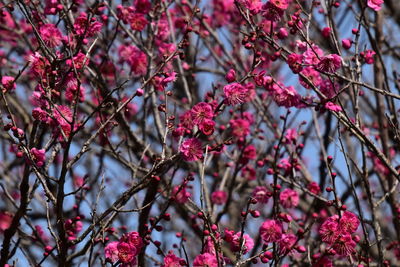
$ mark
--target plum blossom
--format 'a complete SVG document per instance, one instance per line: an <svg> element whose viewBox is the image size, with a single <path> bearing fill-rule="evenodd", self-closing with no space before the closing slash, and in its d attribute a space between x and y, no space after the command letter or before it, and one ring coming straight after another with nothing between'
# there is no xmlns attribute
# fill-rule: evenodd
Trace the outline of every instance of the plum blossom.
<svg viewBox="0 0 400 267"><path fill-rule="evenodd" d="M98 33L101 29L102 27L102 23L97 21L95 17L89 20L86 13L82 12L75 20L74 25L74 30L77 35L79 35L87 37L91 37Z"/></svg>
<svg viewBox="0 0 400 267"><path fill-rule="evenodd" d="M118 261L119 258L118 253L118 241L113 241L115 242L111 242L105 247L105 251L104 249L106 259L108 259L112 262L114 262Z"/></svg>
<svg viewBox="0 0 400 267"><path fill-rule="evenodd" d="M309 183L307 187L308 190L313 193L317 195L320 194L321 190L318 184L318 182L317 184L314 180L313 182Z"/></svg>
<svg viewBox="0 0 400 267"><path fill-rule="evenodd" d="M183 259L177 256L171 251L169 251L169 252L164 258L164 264L160 267L177 267L186 266L186 261Z"/></svg>
<svg viewBox="0 0 400 267"><path fill-rule="evenodd" d="M34 162L38 167L42 167L44 165L45 159L45 149L41 149L33 148L30 151Z"/></svg>
<svg viewBox="0 0 400 267"><path fill-rule="evenodd" d="M343 111L342 110L341 106L338 105L331 102L327 102L324 107L329 110L337 112Z"/></svg>
<svg viewBox="0 0 400 267"><path fill-rule="evenodd" d="M246 137L250 132L250 124L248 120L241 119L237 119L235 120L231 120L230 123L232 131L232 134L237 137Z"/></svg>
<svg viewBox="0 0 400 267"><path fill-rule="evenodd" d="M299 197L298 193L294 190L287 188L281 192L279 197L281 205L285 208L292 208L297 206L299 202Z"/></svg>
<svg viewBox="0 0 400 267"><path fill-rule="evenodd" d="M201 102L192 107L191 112L192 122L197 125L202 124L205 120L210 119L212 119L214 114L213 115L213 110L211 105L207 103L203 102Z"/></svg>
<svg viewBox="0 0 400 267"><path fill-rule="evenodd" d="M15 80L14 77L8 76L3 76L1 79L1 83L4 88L4 89L6 92L9 91L14 90L16 89L16 85L14 81Z"/></svg>
<svg viewBox="0 0 400 267"><path fill-rule="evenodd" d="M234 252L238 252L241 248L244 255L254 247L254 242L252 238L247 234L243 234L240 232L234 233L236 232L226 229L225 230L225 237L224 239L230 244L231 250ZM240 246L241 235L243 239L241 243L244 245Z"/></svg>
<svg viewBox="0 0 400 267"><path fill-rule="evenodd" d="M375 51L371 50L367 50L365 51L360 53L363 57L365 61L366 64L373 64L374 62L374 55L376 54Z"/></svg>
<svg viewBox="0 0 400 267"><path fill-rule="evenodd" d="M353 240L357 240L351 236L356 231L359 226L360 222L356 215L348 211L345 211L340 219L338 215L334 215L326 219L319 229L319 233L321 237L322 241L332 246L332 247L339 255L346 256L353 254L355 251L356 242Z"/></svg>
<svg viewBox="0 0 400 267"><path fill-rule="evenodd" d="M232 83L225 86L224 86L223 90L225 98L226 103L229 105L233 105L242 104L251 100L251 99L254 94L254 89L249 86L244 86L239 83Z"/></svg>
<svg viewBox="0 0 400 267"><path fill-rule="evenodd" d="M187 202L191 196L191 193L186 190L186 187L183 187L179 185L178 185L174 187L172 191L172 196L174 196L176 202L182 204Z"/></svg>
<svg viewBox="0 0 400 267"><path fill-rule="evenodd" d="M226 81L229 83L231 83L235 81L236 79L236 71L234 69L230 69L225 76Z"/></svg>
<svg viewBox="0 0 400 267"><path fill-rule="evenodd" d="M272 94L274 99L277 104L277 105L286 107L287 108L299 106L301 97L300 96L294 88L293 86L289 86L287 87L275 85L273 88Z"/></svg>
<svg viewBox="0 0 400 267"><path fill-rule="evenodd" d="M256 199L259 202L264 204L268 202L268 201L271 196L271 194L265 186L256 186L254 190L253 189L252 197Z"/></svg>
<svg viewBox="0 0 400 267"><path fill-rule="evenodd" d="M323 241L329 244L331 244L336 240L338 233L338 216L336 215L334 215L325 220L323 224L322 224L320 228L319 233Z"/></svg>
<svg viewBox="0 0 400 267"><path fill-rule="evenodd" d="M122 62L126 62L130 67L132 72L137 75L145 75L147 70L147 63L148 65L146 54L140 50L140 49L133 45L121 45L118 49L118 53L120 57Z"/></svg>
<svg viewBox="0 0 400 267"><path fill-rule="evenodd" d="M333 245L333 248L339 255L344 256L348 256L354 253L355 252L356 242L355 242L350 234L346 234L340 236Z"/></svg>
<svg viewBox="0 0 400 267"><path fill-rule="evenodd" d="M213 203L217 205L221 205L225 203L226 203L227 199L227 194L226 192L221 190L216 190L218 191L214 191L211 195L211 199Z"/></svg>
<svg viewBox="0 0 400 267"><path fill-rule="evenodd" d="M318 70L325 72L333 73L339 69L340 69L342 62L341 63L341 58L339 55L333 54L332 54L322 57L318 64L316 66Z"/></svg>
<svg viewBox="0 0 400 267"><path fill-rule="evenodd" d="M266 220L261 226L259 230L261 238L262 238L263 242L267 244L268 243L275 242L281 239L282 235L282 225L279 221L273 220Z"/></svg>
<svg viewBox="0 0 400 267"><path fill-rule="evenodd" d="M368 0L367 4L369 8L374 9L372 10L379 11L381 9L382 5L384 2L384 0Z"/></svg>
<svg viewBox="0 0 400 267"><path fill-rule="evenodd" d="M302 71L303 66L302 68L303 55L294 53L291 53L287 58L287 62L291 70L296 74Z"/></svg>
<svg viewBox="0 0 400 267"><path fill-rule="evenodd" d="M263 17L267 20L272 21L279 21L283 15L285 10L288 6L287 0L271 0L262 6Z"/></svg>
<svg viewBox="0 0 400 267"><path fill-rule="evenodd" d="M313 85L317 87L321 84L322 79L319 72L317 71L312 67L306 67L308 68L304 68L300 73L308 79L311 83ZM299 81L301 85L307 89L310 89L311 87L306 80L306 79L300 76L299 77Z"/></svg>
<svg viewBox="0 0 400 267"><path fill-rule="evenodd" d="M262 7L263 4L261 0L240 0L237 2L239 2L244 5L247 9L249 9L252 14L257 14L261 11Z"/></svg>
<svg viewBox="0 0 400 267"><path fill-rule="evenodd" d="M242 174L243 178L249 181L255 180L256 178L256 172L254 168L248 165L246 165L242 170Z"/></svg>
<svg viewBox="0 0 400 267"><path fill-rule="evenodd" d="M189 138L184 141L181 145L180 150L182 156L185 161L195 161L201 159L203 156L203 152L202 145L199 139L195 138Z"/></svg>
<svg viewBox="0 0 400 267"><path fill-rule="evenodd" d="M291 234L283 234L281 239L278 242L279 249L279 253L282 255L284 255L290 252L295 244L297 240L297 238L295 235Z"/></svg>
<svg viewBox="0 0 400 267"><path fill-rule="evenodd" d="M53 48L59 46L62 42L62 35L60 31L55 25L50 23L51 24L45 24L41 26L39 32L41 37L45 44L51 48Z"/></svg>
<svg viewBox="0 0 400 267"><path fill-rule="evenodd" d="M216 256L210 253L205 253L197 256L195 258L193 262L193 267L216 267L218 266L218 262Z"/></svg>
<svg viewBox="0 0 400 267"><path fill-rule="evenodd" d="M4 232L4 231L10 227L13 217L13 215L11 213L7 212L0 212L0 233Z"/></svg>
<svg viewBox="0 0 400 267"><path fill-rule="evenodd" d="M131 232L123 235L118 241L109 243L104 250L105 256L108 261L115 263L119 260L123 265L121 266L135 266L137 261L136 257L139 253L143 245L142 239L137 232Z"/></svg>

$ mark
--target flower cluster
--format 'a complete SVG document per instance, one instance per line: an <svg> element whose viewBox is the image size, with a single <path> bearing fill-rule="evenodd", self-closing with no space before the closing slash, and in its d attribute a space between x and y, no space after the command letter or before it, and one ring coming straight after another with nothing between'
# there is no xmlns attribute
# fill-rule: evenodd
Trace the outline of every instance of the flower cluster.
<svg viewBox="0 0 400 267"><path fill-rule="evenodd" d="M330 247L330 254L334 255L337 254L341 256L349 256L355 253L355 249L356 245L359 240L358 236L353 235L359 226L360 222L356 215L346 210L341 217L334 215L326 219L319 229L319 233L323 242L327 243Z"/></svg>
<svg viewBox="0 0 400 267"><path fill-rule="evenodd" d="M121 267L136 266L137 261L136 257L140 252L143 245L142 239L137 232L131 232L126 234L125 234L117 241L111 242L106 246L104 251L106 259L111 262L115 264L118 260L122 263Z"/></svg>

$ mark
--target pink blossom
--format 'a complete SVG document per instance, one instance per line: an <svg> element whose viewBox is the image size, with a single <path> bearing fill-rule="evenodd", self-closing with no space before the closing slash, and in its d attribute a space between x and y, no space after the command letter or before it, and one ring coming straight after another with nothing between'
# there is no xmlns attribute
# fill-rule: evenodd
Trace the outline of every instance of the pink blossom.
<svg viewBox="0 0 400 267"><path fill-rule="evenodd" d="M343 39L342 42L342 47L347 50L351 48L352 44L352 40L350 39Z"/></svg>
<svg viewBox="0 0 400 267"><path fill-rule="evenodd" d="M79 102L83 102L85 99L85 89L81 84L79 90L78 89L78 80L75 78L73 73L71 73L66 77L65 84L65 91L66 89L65 95L66 99L70 102L76 101L75 100L76 97Z"/></svg>
<svg viewBox="0 0 400 267"><path fill-rule="evenodd" d="M322 58L324 54L324 51L317 45L313 44L312 47L307 47L306 51L303 53L304 59L304 63L308 65L315 65L319 63L320 62L320 58Z"/></svg>
<svg viewBox="0 0 400 267"><path fill-rule="evenodd" d="M171 250L164 258L164 264L160 267L177 267L186 266L186 263L184 259L177 257Z"/></svg>
<svg viewBox="0 0 400 267"><path fill-rule="evenodd" d="M235 81L236 79L236 71L234 69L230 69L225 76L226 81L229 83L231 83Z"/></svg>
<svg viewBox="0 0 400 267"><path fill-rule="evenodd" d="M302 71L302 67L303 55L294 53L291 53L287 58L287 62L291 70L296 74Z"/></svg>
<svg viewBox="0 0 400 267"><path fill-rule="evenodd" d="M285 11L274 4L270 1L268 2L262 6L262 13L264 18L269 21L279 21L283 15ZM277 2L276 0L275 2Z"/></svg>
<svg viewBox="0 0 400 267"><path fill-rule="evenodd" d="M186 188L178 185L173 188L172 195L173 196L175 197L175 201L178 203L182 204L187 202L191 196L190 192L187 191Z"/></svg>
<svg viewBox="0 0 400 267"><path fill-rule="evenodd" d="M327 102L324 107L329 110L337 112L343 111L342 110L341 106L335 104L331 102Z"/></svg>
<svg viewBox="0 0 400 267"><path fill-rule="evenodd" d="M215 129L215 123L214 121L209 119L205 119L200 125L199 123L199 129L203 134L208 136L213 134L213 133Z"/></svg>
<svg viewBox="0 0 400 267"><path fill-rule="evenodd" d="M52 48L59 46L62 42L62 35L59 29L53 24L45 24L41 26L39 32L41 37L47 46L51 47Z"/></svg>
<svg viewBox="0 0 400 267"><path fill-rule="evenodd" d="M87 37L91 37L93 36L100 31L102 27L102 23L98 22L94 16L90 21L87 17L87 14L83 12L75 19L74 26L74 30L77 35L79 35Z"/></svg>
<svg viewBox="0 0 400 267"><path fill-rule="evenodd" d="M287 38L289 34L287 29L282 27L282 28L279 29L278 34L279 35L277 35L279 39L283 39Z"/></svg>
<svg viewBox="0 0 400 267"><path fill-rule="evenodd" d="M225 203L226 203L227 199L227 194L226 192L221 190L216 190L218 191L214 191L211 195L211 199L214 204L221 205Z"/></svg>
<svg viewBox="0 0 400 267"><path fill-rule="evenodd" d="M318 184L319 183L317 183L313 181L314 182L309 183L307 187L308 190L313 193L317 195L320 194L321 190Z"/></svg>
<svg viewBox="0 0 400 267"><path fill-rule="evenodd" d="M329 79L325 79L321 81L319 87L320 87L320 91L323 93L326 98L332 98L337 95L337 94L339 91L339 87L338 83L333 83L332 85L332 81Z"/></svg>
<svg viewBox="0 0 400 267"><path fill-rule="evenodd" d="M136 247L131 244L124 242L119 242L117 246L118 252L118 256L119 260L123 263L129 263L133 261L137 253Z"/></svg>
<svg viewBox="0 0 400 267"><path fill-rule="evenodd" d="M298 136L296 129L287 129L285 135L285 139L287 144L293 143L293 145L296 141Z"/></svg>
<svg viewBox="0 0 400 267"><path fill-rule="evenodd" d="M250 132L250 125L249 121L242 119L235 119L237 120L232 120L230 121L230 125L232 130L232 134L237 137L246 137Z"/></svg>
<svg viewBox="0 0 400 267"><path fill-rule="evenodd" d="M269 2L271 3L277 7L283 10L287 9L289 5L288 0L270 0Z"/></svg>
<svg viewBox="0 0 400 267"><path fill-rule="evenodd" d="M297 240L297 238L295 235L291 234L283 234L281 239L278 241L279 251L280 255L284 255L289 253L293 248L293 247Z"/></svg>
<svg viewBox="0 0 400 267"><path fill-rule="evenodd" d="M193 120L192 118L192 114L191 110L189 110L187 111L178 117L182 125L183 126L188 129L192 129L194 126Z"/></svg>
<svg viewBox="0 0 400 267"><path fill-rule="evenodd" d="M316 66L318 70L325 72L333 73L339 69L340 69L341 65L341 58L339 55L333 54L332 54L322 57L318 64Z"/></svg>
<svg viewBox="0 0 400 267"><path fill-rule="evenodd" d="M177 77L177 73L173 71L173 72L168 73L164 74L164 77L157 76L153 78L153 83L157 90L163 92L168 85L170 83L175 81Z"/></svg>
<svg viewBox="0 0 400 267"><path fill-rule="evenodd" d="M359 226L360 222L356 215L353 213L349 211L345 211L342 216L340 220L339 229L340 229L342 233L346 233L350 234L355 232Z"/></svg>
<svg viewBox="0 0 400 267"><path fill-rule="evenodd" d="M274 86L273 97L274 99L277 104L277 105L286 107L287 108L298 106L300 103L300 96L294 88L293 86L286 87L282 87L277 85Z"/></svg>
<svg viewBox="0 0 400 267"><path fill-rule="evenodd" d="M225 98L226 103L229 105L235 105L244 103L250 101L250 98L252 93L249 87L244 86L239 83L232 83L225 86L224 86L223 90Z"/></svg>
<svg viewBox="0 0 400 267"><path fill-rule="evenodd" d="M322 79L319 72L317 71L312 67L306 67L308 68L304 68L300 73L306 77L311 83L312 84L317 87L319 86L322 80ZM299 76L299 81L301 85L307 89L310 89L311 87L308 83L303 77Z"/></svg>
<svg viewBox="0 0 400 267"><path fill-rule="evenodd" d="M346 234L340 236L333 245L333 248L339 255L344 256L348 256L354 253L355 251L356 243L352 238L350 234Z"/></svg>
<svg viewBox="0 0 400 267"><path fill-rule="evenodd" d="M243 154L242 157L248 160L252 160L256 159L257 155L256 149L253 145L249 145L243 150Z"/></svg>
<svg viewBox="0 0 400 267"><path fill-rule="evenodd" d="M210 104L203 102L201 102L192 107L191 111L191 115L193 123L199 125L197 124L201 124L207 119L212 119L214 114L213 111L213 110Z"/></svg>
<svg viewBox="0 0 400 267"><path fill-rule="evenodd" d="M49 15L53 15L57 14L57 12L63 9L63 7L59 2L59 0L46 0L46 5L44 10L45 14Z"/></svg>
<svg viewBox="0 0 400 267"><path fill-rule="evenodd" d="M212 3L213 9L212 18L213 16L212 25L215 27L220 27L225 25L229 23L232 18L232 14L235 8L233 0L213 0Z"/></svg>
<svg viewBox="0 0 400 267"><path fill-rule="evenodd" d="M4 231L10 227L13 217L14 216L10 213L6 211L7 212L0 212L0 233L4 232Z"/></svg>
<svg viewBox="0 0 400 267"><path fill-rule="evenodd" d="M193 267L216 267L218 266L218 262L215 255L209 253L205 253L197 256L195 258L193 262Z"/></svg>
<svg viewBox="0 0 400 267"><path fill-rule="evenodd" d="M143 14L147 14L151 9L152 8L151 3L149 0L135 0L135 10L138 12Z"/></svg>
<svg viewBox="0 0 400 267"><path fill-rule="evenodd" d="M372 10L378 11L380 10L382 5L384 2L384 0L368 0L367 4L369 8L374 9Z"/></svg>
<svg viewBox="0 0 400 267"><path fill-rule="evenodd" d="M254 190L253 189L252 197L256 199L259 202L264 204L267 203L271 195L269 194L271 194L265 186L256 186Z"/></svg>
<svg viewBox="0 0 400 267"><path fill-rule="evenodd" d="M261 0L240 0L237 2L239 2L244 5L247 9L249 9L252 14L257 14L261 11L263 3L262 4Z"/></svg>
<svg viewBox="0 0 400 267"><path fill-rule="evenodd" d="M371 50L367 50L361 53L360 54L364 57L365 63L369 64L373 64L374 62L374 55L376 54L375 51Z"/></svg>
<svg viewBox="0 0 400 267"><path fill-rule="evenodd" d="M34 52L36 53L29 56L29 60L31 64L31 71L35 74L39 76L45 76L45 73L50 64L46 58L42 56L37 52Z"/></svg>
<svg viewBox="0 0 400 267"><path fill-rule="evenodd" d="M73 219L67 219L65 222L65 226L66 234L68 235L69 239L69 240L73 240L76 238L76 234L80 232L82 229L83 225L81 221L75 218Z"/></svg>
<svg viewBox="0 0 400 267"><path fill-rule="evenodd" d="M121 45L118 49L118 53L122 62L126 62L130 67L132 72L137 75L145 75L147 71L147 58L144 52L143 52L135 46L133 45Z"/></svg>
<svg viewBox="0 0 400 267"><path fill-rule="evenodd" d="M285 208L292 208L297 206L299 202L299 197L298 193L294 190L287 188L281 192L279 197L281 205Z"/></svg>
<svg viewBox="0 0 400 267"><path fill-rule="evenodd" d="M332 244L336 239L339 233L338 228L339 227L338 220L339 217L336 215L334 215L325 220L323 224L321 226L319 230L319 233L323 241L329 244Z"/></svg>
<svg viewBox="0 0 400 267"><path fill-rule="evenodd" d="M321 32L323 37L325 38L329 38L331 33L332 33L332 29L329 27L325 27L321 30L323 31Z"/></svg>
<svg viewBox="0 0 400 267"><path fill-rule="evenodd" d="M138 232L133 231L125 234L121 237L120 241L126 242L134 246L139 253L140 250L143 246L143 241Z"/></svg>
<svg viewBox="0 0 400 267"><path fill-rule="evenodd" d="M266 220L261 226L259 230L261 238L262 238L263 242L267 244L268 243L275 242L281 239L282 235L282 225L279 221L273 220Z"/></svg>
<svg viewBox="0 0 400 267"><path fill-rule="evenodd" d="M32 111L32 115L34 119L39 121L46 122L47 122L48 118L47 112L43 110L40 108L34 108Z"/></svg>
<svg viewBox="0 0 400 267"><path fill-rule="evenodd" d="M149 22L148 21L144 15L142 14L135 13L134 15L130 16L130 25L132 29L132 30L137 31L143 31Z"/></svg>
<svg viewBox="0 0 400 267"><path fill-rule="evenodd" d="M110 242L105 248L104 251L106 259L108 259L113 263L114 263L119 260L118 251L118 243L120 242L115 241L114 242Z"/></svg>
<svg viewBox="0 0 400 267"><path fill-rule="evenodd" d="M15 80L14 77L8 76L2 76L1 83L4 88L6 92L9 91L14 90L16 89L16 85L14 81Z"/></svg>
<svg viewBox="0 0 400 267"><path fill-rule="evenodd" d="M249 181L252 181L256 179L256 173L255 169L251 167L248 165L246 165L242 170L242 174L243 178Z"/></svg>
<svg viewBox="0 0 400 267"><path fill-rule="evenodd" d="M312 267L333 267L332 259L331 261L328 256L323 256L319 258L318 258L314 261L313 262Z"/></svg>
<svg viewBox="0 0 400 267"><path fill-rule="evenodd" d="M66 137L70 137L69 136L72 130L71 128L72 116L73 115L71 109L67 106L62 105L58 105L56 110L55 108L54 110L54 114L53 115L55 119L55 122L54 120L50 123L55 126L54 131L55 133L59 133L59 129L58 129L57 125L59 125L63 131ZM59 138L63 138L62 134Z"/></svg>
<svg viewBox="0 0 400 267"><path fill-rule="evenodd" d="M204 255L204 253L208 253L212 255L216 255L216 251L215 246L213 240L210 236L208 236L205 241L203 251L202 251ZM220 236L219 238L219 233L216 234L217 242L219 242Z"/></svg>
<svg viewBox="0 0 400 267"><path fill-rule="evenodd" d="M66 64L71 68L75 68L78 70L84 68L87 64L88 66L89 60L84 53L80 52L75 56L74 56L72 60L71 59L67 59Z"/></svg>
<svg viewBox="0 0 400 267"><path fill-rule="evenodd" d="M201 159L203 156L203 151L201 142L196 138L189 138L184 141L181 145L180 150L182 156L185 161L195 161Z"/></svg>
<svg viewBox="0 0 400 267"><path fill-rule="evenodd" d="M45 149L41 149L33 148L30 150L32 157L32 158L34 162L38 167L42 167L44 165L45 159Z"/></svg>
<svg viewBox="0 0 400 267"><path fill-rule="evenodd" d="M245 254L251 250L254 246L254 242L252 238L247 234L243 234L242 247L240 244L241 236L241 232L239 232L231 236L229 243L231 244L231 250L234 252L238 252L241 248L244 255Z"/></svg>

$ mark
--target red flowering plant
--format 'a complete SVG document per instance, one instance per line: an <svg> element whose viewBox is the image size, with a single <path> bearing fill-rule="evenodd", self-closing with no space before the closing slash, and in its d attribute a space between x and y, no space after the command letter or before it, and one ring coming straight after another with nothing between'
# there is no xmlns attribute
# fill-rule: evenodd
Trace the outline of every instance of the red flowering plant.
<svg viewBox="0 0 400 267"><path fill-rule="evenodd" d="M400 63L398 30L400 2L392 0L193 0L85 1L81 0L9 1L0 1L0 125L0 195L0 266L162 266L166 267L189 266L201 267L244 266L400 266L400 204L399 200L400 132L399 119L400 81L397 67Z"/></svg>

